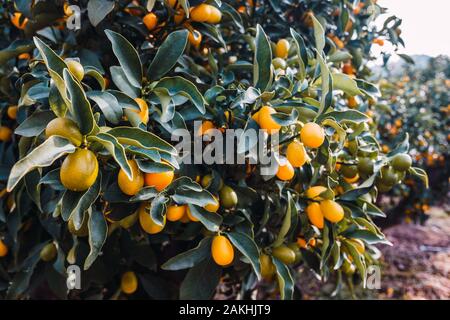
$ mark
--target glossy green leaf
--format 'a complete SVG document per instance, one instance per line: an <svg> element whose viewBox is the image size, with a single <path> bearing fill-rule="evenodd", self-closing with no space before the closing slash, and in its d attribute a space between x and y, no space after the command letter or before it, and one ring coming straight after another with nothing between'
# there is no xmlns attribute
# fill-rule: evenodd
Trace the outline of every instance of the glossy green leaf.
<svg viewBox="0 0 450 320"><path fill-rule="evenodd" d="M272 52L269 40L263 29L260 25L257 25L257 29L256 33L255 44L254 60L253 65L253 80L254 86L262 91L268 90L272 83L273 77Z"/></svg>
<svg viewBox="0 0 450 320"><path fill-rule="evenodd" d="M255 273L259 280L261 277L261 270L259 256L259 251L258 247L252 238L245 234L238 232L233 231L231 232L226 232L227 236L232 243L250 262Z"/></svg>
<svg viewBox="0 0 450 320"><path fill-rule="evenodd" d="M75 146L66 139L58 136L53 136L37 147L23 158L16 162L12 168L8 179L7 188L9 192L15 187L22 177L24 177L29 172L35 169L50 166L54 161L68 153L71 153L75 151Z"/></svg>
<svg viewBox="0 0 450 320"><path fill-rule="evenodd" d="M164 270L169 270L173 271L191 268L200 262L211 256L211 249L212 237L204 237L195 248L191 249L179 254L165 262L161 267Z"/></svg>
<svg viewBox="0 0 450 320"><path fill-rule="evenodd" d="M183 53L185 49L187 43L188 37L188 31L184 29L182 30L174 31L166 38L159 48L147 71L147 77L151 80L155 80L159 79L172 69L175 65L178 59Z"/></svg>
<svg viewBox="0 0 450 320"><path fill-rule="evenodd" d="M113 51L118 59L123 71L131 85L137 88L141 88L141 84L143 75L142 70L142 65L138 54L136 50L127 39L120 34L110 30L106 30L105 32L108 38L112 44Z"/></svg>

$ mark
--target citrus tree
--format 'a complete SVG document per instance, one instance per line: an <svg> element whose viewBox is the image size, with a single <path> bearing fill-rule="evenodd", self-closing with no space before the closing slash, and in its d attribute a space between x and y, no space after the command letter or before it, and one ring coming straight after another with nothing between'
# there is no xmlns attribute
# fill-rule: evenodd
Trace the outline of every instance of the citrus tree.
<svg viewBox="0 0 450 320"><path fill-rule="evenodd" d="M408 64L404 68L404 75L393 77L392 83L384 79L379 80L382 97L374 108L375 120L378 125L382 143L389 149L397 143L398 132L404 128L408 128L408 132L416 138L411 140L411 156L415 165L425 168L430 178L430 189L420 180L412 178L407 180L392 191L390 195L403 197L398 207L391 211L405 214L400 217L410 221L424 221L428 216L430 205L439 205L446 196L448 188L448 142L450 142L448 117L450 100L448 94L450 70L450 62L448 57L441 56L434 58L430 58L423 67Z"/></svg>
<svg viewBox="0 0 450 320"><path fill-rule="evenodd" d="M412 175L426 181L425 171L411 165L407 133L389 151L380 149L378 132L369 111L379 95L378 87L367 81L371 47L388 41L399 45L399 19L391 17L380 31L370 24L384 10L373 1L152 1L86 1L69 3L61 1L9 1L2 11L1 31L5 39L1 53L1 90L2 190L0 220L0 293L7 298L50 296L80 298L131 298L135 297L199 299L212 298L219 283L226 281L238 289L241 297L249 297L261 284L281 299L290 299L302 289L295 286L296 269L303 264L324 281L335 281L337 294L342 284L366 283L366 267L376 264L380 253L374 245L388 242L372 218L385 216L375 203L378 195ZM183 130L205 147L233 128L244 134L261 129L263 143L280 140L270 151L276 160L269 169L245 156L259 141L255 138L232 147L231 156L244 155L244 163L230 164L220 159L212 164L183 161L172 135ZM81 288L68 292L66 283L68 267L81 267Z"/></svg>

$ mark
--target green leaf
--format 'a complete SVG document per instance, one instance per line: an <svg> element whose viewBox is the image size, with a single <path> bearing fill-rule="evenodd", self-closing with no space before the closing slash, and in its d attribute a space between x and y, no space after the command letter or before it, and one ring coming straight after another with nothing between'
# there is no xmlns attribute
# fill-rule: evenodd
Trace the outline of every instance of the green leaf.
<svg viewBox="0 0 450 320"><path fill-rule="evenodd" d="M348 52L346 51L336 51L328 59L330 62L337 63L345 61L352 59L352 55Z"/></svg>
<svg viewBox="0 0 450 320"><path fill-rule="evenodd" d="M147 73L147 77L151 80L155 80L159 79L172 69L175 65L178 59L183 53L185 49L187 43L188 37L188 30L182 29L171 33L160 46L155 56L148 69Z"/></svg>
<svg viewBox="0 0 450 320"><path fill-rule="evenodd" d="M289 269L286 265L276 258L272 257L272 261L276 268L277 280L278 280L280 295L282 300L292 300L293 296L294 288L294 281L290 273Z"/></svg>
<svg viewBox="0 0 450 320"><path fill-rule="evenodd" d="M88 227L89 231L89 240L90 250L89 254L85 260L84 265L84 270L89 269L99 255L107 237L108 227L107 223L102 213L99 211L93 210L89 215Z"/></svg>
<svg viewBox="0 0 450 320"><path fill-rule="evenodd" d="M188 250L173 257L163 264L161 267L164 270L169 270L173 271L191 268L200 262L211 256L211 247L212 237L204 237L195 248Z"/></svg>
<svg viewBox="0 0 450 320"><path fill-rule="evenodd" d="M46 45L43 41L36 37L33 38L35 44L41 55L49 71L51 70L55 72L62 78L63 76L63 70L68 67L67 66L63 59L60 58L51 48Z"/></svg>
<svg viewBox="0 0 450 320"><path fill-rule="evenodd" d="M85 93L80 84L76 81L68 70L69 69L64 69L64 80L66 84L67 90L69 94L69 102L70 100L69 109L70 113L72 114L79 127L80 131L83 135L88 135L92 133L97 129L98 129L94 119L91 107Z"/></svg>
<svg viewBox="0 0 450 320"><path fill-rule="evenodd" d="M99 143L106 149L107 149L121 169L125 172L128 178L133 179L132 175L132 171L127 161L125 149L113 135L106 133L100 133L95 136L88 137L87 141L95 141Z"/></svg>
<svg viewBox="0 0 450 320"><path fill-rule="evenodd" d="M64 99L56 85L51 85L48 97L51 110L59 117L65 117L67 111L69 107L68 106L68 102L66 94L64 95ZM60 82L63 82L62 78Z"/></svg>
<svg viewBox="0 0 450 320"><path fill-rule="evenodd" d="M123 71L131 85L137 88L141 88L142 76L143 78L142 65L138 53L128 40L120 34L110 30L105 30L106 35L112 44L113 51L119 61Z"/></svg>
<svg viewBox="0 0 450 320"><path fill-rule="evenodd" d="M199 220L209 231L216 232L218 231L220 226L222 222L222 216L216 213L213 213L208 211L202 207L191 204L188 204L191 215ZM172 199L178 203L180 203L178 199L177 199L173 195Z"/></svg>
<svg viewBox="0 0 450 320"><path fill-rule="evenodd" d="M342 73L336 73L332 75L334 89L336 89L344 91L347 95L352 96L362 94L357 85L356 81L347 75Z"/></svg>
<svg viewBox="0 0 450 320"><path fill-rule="evenodd" d="M168 93L172 97L180 95L189 99L194 105L200 113L205 114L205 106L206 102L202 95L194 84L188 80L178 76L174 77L167 77L162 79L158 82L154 88L155 91L162 90L162 92Z"/></svg>
<svg viewBox="0 0 450 320"><path fill-rule="evenodd" d="M25 176L29 172L37 168L50 166L53 162L64 155L75 151L76 147L66 139L58 136L52 136L43 143L37 147L26 156L18 161L12 168L8 180L7 189L10 193L24 175Z"/></svg>
<svg viewBox="0 0 450 320"><path fill-rule="evenodd" d="M312 21L313 19L314 30L315 46L320 55L321 54L325 46L325 34L324 29L322 25L317 19L314 15L311 15Z"/></svg>
<svg viewBox="0 0 450 320"><path fill-rule="evenodd" d="M322 120L324 119L331 118L338 122L345 121L350 121L358 123L365 122L369 120L369 117L365 114L357 110L346 110L344 111L333 111L323 114L322 115L318 117L318 122L324 121Z"/></svg>
<svg viewBox="0 0 450 320"><path fill-rule="evenodd" d="M352 201L357 199L358 198L362 195L367 193L371 190L375 180L377 174L375 173L356 188L350 190L346 192L340 196L339 197L340 200L348 201Z"/></svg>
<svg viewBox="0 0 450 320"><path fill-rule="evenodd" d="M333 80L331 74L327 65L321 53L317 51L316 54L317 60L319 61L321 74L321 88L322 90L320 104L319 114L325 113L331 105L332 101Z"/></svg>
<svg viewBox="0 0 450 320"><path fill-rule="evenodd" d="M412 167L409 169L409 173L416 176L420 179L421 179L423 183L424 183L426 188L429 188L429 183L428 176L425 170L422 169L418 167Z"/></svg>
<svg viewBox="0 0 450 320"><path fill-rule="evenodd" d="M33 50L33 45L30 40L21 39L19 40L14 40L8 47L1 50L0 51L0 65L1 65L5 64L8 60L13 58L19 55L19 54L29 52Z"/></svg>
<svg viewBox="0 0 450 320"><path fill-rule="evenodd" d="M180 299L185 300L203 300L210 299L214 293L220 279L222 272L222 268L215 263L211 258L209 258L200 262L189 270L180 287Z"/></svg>
<svg viewBox="0 0 450 320"><path fill-rule="evenodd" d="M165 213L166 209L166 203L167 203L169 199L164 196L166 195L160 194L154 198L150 204L150 210L149 208L151 218L156 224L160 226L164 226L164 221L163 217Z"/></svg>
<svg viewBox="0 0 450 320"><path fill-rule="evenodd" d="M217 202L213 197L208 191L204 190L198 191L199 190L194 190L187 188L177 188L174 195L172 197L173 200L179 204L190 204L198 206L203 207L209 204L213 205Z"/></svg>
<svg viewBox="0 0 450 320"><path fill-rule="evenodd" d="M139 128L125 127L117 127L108 131L107 133L117 138L120 143L134 146L139 147L145 149L152 149L171 154L176 155L177 153L176 149L168 143L151 132L145 131Z"/></svg>
<svg viewBox="0 0 450 320"><path fill-rule="evenodd" d="M268 90L272 83L273 77L272 54L271 48L269 40L262 27L258 23L257 28L255 42L254 62L253 65L253 80L254 86L262 91Z"/></svg>
<svg viewBox="0 0 450 320"><path fill-rule="evenodd" d="M26 137L32 137L37 136L44 131L47 125L51 120L55 118L54 112L50 111L36 111L29 117L22 122L15 130L15 134L20 135Z"/></svg>
<svg viewBox="0 0 450 320"><path fill-rule="evenodd" d="M72 219L77 230L81 228L85 213L97 199L100 194L101 180L101 176L100 174L95 183L87 190L83 192L76 192L68 190L64 193L61 203L61 214L62 218L66 221Z"/></svg>
<svg viewBox="0 0 450 320"><path fill-rule="evenodd" d="M114 1L104 0L89 0L87 5L88 17L91 23L94 27L98 25L110 12L114 9L115 3Z"/></svg>
<svg viewBox="0 0 450 320"><path fill-rule="evenodd" d="M159 193L154 187L145 187L140 190L134 196L129 200L133 202L137 202L146 201L155 198Z"/></svg>
<svg viewBox="0 0 450 320"><path fill-rule="evenodd" d="M118 102L118 101L114 95L106 91L90 91L86 93L87 97L95 102L101 110L105 117L108 121L114 124L118 124L121 119L123 115L122 109Z"/></svg>
<svg viewBox="0 0 450 320"><path fill-rule="evenodd" d="M344 240L343 243L345 247L348 251L354 262L360 275L361 275L363 286L364 288L366 285L366 265L364 260L364 256L359 253L356 247L352 242Z"/></svg>
<svg viewBox="0 0 450 320"><path fill-rule="evenodd" d="M226 234L232 243L250 262L255 273L260 280L261 278L261 270L259 256L259 251L258 247L252 238L245 234L238 232L231 231L233 232L227 232Z"/></svg>
<svg viewBox="0 0 450 320"><path fill-rule="evenodd" d="M273 242L272 247L276 247L281 245L284 241L285 237L288 233L291 227L292 216L297 214L295 207L295 203L290 193L288 191L288 203L283 221L283 222L277 236L276 240Z"/></svg>
<svg viewBox="0 0 450 320"><path fill-rule="evenodd" d="M138 159L136 159L136 162L139 168L142 172L149 173L158 173L162 172L173 171L173 167L165 163L161 162L157 162L145 161Z"/></svg>
<svg viewBox="0 0 450 320"><path fill-rule="evenodd" d="M298 34L295 30L291 28L290 31L292 37L295 43L297 50L298 56L299 68L300 80L304 79L306 75L306 67L308 64L308 57L306 48L307 48L303 39L300 34Z"/></svg>
<svg viewBox="0 0 450 320"><path fill-rule="evenodd" d="M63 77L63 70L67 68L66 64L51 48L46 45L43 41L36 37L32 38L39 52L43 59L48 71L56 86L62 98L66 104L68 103L67 98L67 94Z"/></svg>
<svg viewBox="0 0 450 320"><path fill-rule="evenodd" d="M111 76L112 80L116 86L118 88L129 96L133 98L140 96L140 92L139 88L134 87L129 81L127 77L127 76L122 68L118 66L111 66L110 69Z"/></svg>

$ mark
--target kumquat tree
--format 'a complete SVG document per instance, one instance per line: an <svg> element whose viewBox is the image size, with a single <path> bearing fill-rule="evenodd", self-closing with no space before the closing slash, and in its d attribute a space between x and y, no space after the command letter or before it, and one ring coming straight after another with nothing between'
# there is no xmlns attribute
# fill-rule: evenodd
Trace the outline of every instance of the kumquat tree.
<svg viewBox="0 0 450 320"><path fill-rule="evenodd" d="M258 296L286 299L298 298L303 289L297 284L299 266L310 269L323 284L333 284L332 296L338 296L342 288L367 287L367 270L379 264L379 244L391 245L373 219L386 217L377 204L381 195L408 187L408 180L429 186L424 161L413 158L423 152L417 139L424 127L398 125L392 139L386 140L386 131L394 117L381 111L391 84L389 79L380 85L369 82L372 46L402 46L399 18L391 16L381 28L371 24L385 10L374 0L270 0L124 0L34 1L8 0L0 8L0 299L216 299L222 290L232 287L231 299L249 299ZM414 96L413 81L404 88ZM67 281L71 269L79 279ZM435 108L448 108L448 98ZM405 117L413 117L401 110L391 107ZM422 101L409 102L420 109ZM414 117L398 120L415 122Z"/></svg>

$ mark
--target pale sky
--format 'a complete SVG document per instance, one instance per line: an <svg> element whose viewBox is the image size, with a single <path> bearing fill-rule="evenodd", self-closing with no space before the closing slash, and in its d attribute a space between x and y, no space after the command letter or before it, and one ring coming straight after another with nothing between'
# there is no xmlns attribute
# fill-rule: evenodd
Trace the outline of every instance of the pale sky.
<svg viewBox="0 0 450 320"><path fill-rule="evenodd" d="M399 27L403 30L401 36L405 43L405 48L400 49L399 53L414 54L424 54L432 56L436 56L442 54L450 55L450 0L379 0L378 4L383 7L388 8L388 14L397 16L402 19L402 25Z"/></svg>

